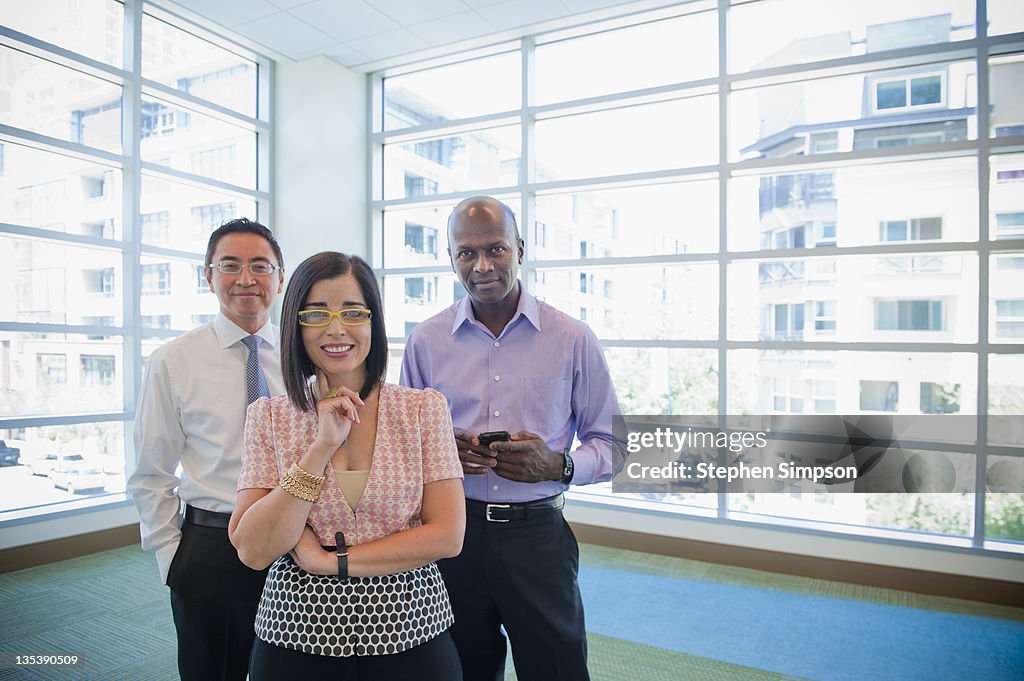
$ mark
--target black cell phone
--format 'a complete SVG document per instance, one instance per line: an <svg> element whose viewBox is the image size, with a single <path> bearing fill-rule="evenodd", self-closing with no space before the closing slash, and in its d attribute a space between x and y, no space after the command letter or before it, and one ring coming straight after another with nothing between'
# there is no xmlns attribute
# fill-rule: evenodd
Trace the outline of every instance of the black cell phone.
<svg viewBox="0 0 1024 681"><path fill-rule="evenodd" d="M510 433L507 431L492 431L480 433L478 437L481 446L486 447L492 442L505 441L510 440Z"/></svg>

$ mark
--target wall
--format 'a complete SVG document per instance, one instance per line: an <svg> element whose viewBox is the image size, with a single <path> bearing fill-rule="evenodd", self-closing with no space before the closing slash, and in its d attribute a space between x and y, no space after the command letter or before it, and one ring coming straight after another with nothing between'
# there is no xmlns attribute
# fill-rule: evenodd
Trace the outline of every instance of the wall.
<svg viewBox="0 0 1024 681"><path fill-rule="evenodd" d="M325 57L314 57L300 62L278 63L276 70L274 174L273 178L275 199L272 227L279 238L288 269L292 269L308 256L324 250L335 250L367 256L367 168L368 140L366 76L352 71Z"/></svg>

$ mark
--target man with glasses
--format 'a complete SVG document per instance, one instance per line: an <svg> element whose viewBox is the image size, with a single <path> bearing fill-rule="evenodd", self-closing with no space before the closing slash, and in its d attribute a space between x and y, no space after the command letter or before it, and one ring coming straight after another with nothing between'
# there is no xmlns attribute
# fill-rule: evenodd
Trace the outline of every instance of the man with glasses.
<svg viewBox="0 0 1024 681"><path fill-rule="evenodd" d="M451 408L455 438L465 473L464 486L467 502L467 526L462 555L439 562L456 618L452 629L466 681L499 681L504 678L507 633L510 640L519 681L588 680L584 611L577 583L578 549L574 535L562 517L563 493L569 486L609 480L622 455L612 438L612 415L620 413L606 361L597 338L587 326L532 296L516 277L525 252L512 210L491 197L472 197L457 205L448 221L449 256L468 297L418 325L410 335L403 358L401 383L418 388L432 387L445 395Z"/></svg>
<svg viewBox="0 0 1024 681"><path fill-rule="evenodd" d="M128 484L139 513L143 548L155 552L162 579L170 588L171 604L178 640L178 664L181 681L245 680L254 634L254 620L266 573L243 566L228 538L227 525L234 506L241 463L243 427L248 404L261 397L285 393L279 358L279 329L269 321L270 310L284 283L282 251L268 228L242 217L224 224L210 235L204 266L209 289L217 296L220 308L214 320L168 342L153 352L146 366L135 422L134 438L138 464Z"/></svg>

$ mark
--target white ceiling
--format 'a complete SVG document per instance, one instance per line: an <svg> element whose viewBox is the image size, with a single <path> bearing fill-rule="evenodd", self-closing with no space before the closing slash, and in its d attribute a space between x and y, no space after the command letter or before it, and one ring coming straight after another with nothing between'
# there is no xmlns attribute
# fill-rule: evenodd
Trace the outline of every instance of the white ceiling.
<svg viewBox="0 0 1024 681"><path fill-rule="evenodd" d="M360 70L406 55L491 36L503 39L529 26L610 9L619 14L625 5L650 6L650 2L630 0L173 0L175 4L224 27L262 47L297 61L316 55L325 55L348 67Z"/></svg>

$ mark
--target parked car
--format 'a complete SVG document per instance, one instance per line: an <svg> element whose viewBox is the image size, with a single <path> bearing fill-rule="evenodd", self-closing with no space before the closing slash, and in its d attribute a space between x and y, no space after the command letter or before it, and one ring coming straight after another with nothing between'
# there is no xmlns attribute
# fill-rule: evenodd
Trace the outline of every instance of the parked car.
<svg viewBox="0 0 1024 681"><path fill-rule="evenodd" d="M24 463L29 469L32 475L47 477L57 462L59 456L55 453L42 453L27 459Z"/></svg>
<svg viewBox="0 0 1024 681"><path fill-rule="evenodd" d="M102 490L105 485L106 478L100 465L88 461L80 454L58 454L56 463L48 474L55 488L65 489L72 494L86 490Z"/></svg>
<svg viewBox="0 0 1024 681"><path fill-rule="evenodd" d="M4 440L0 440L0 466L10 466L17 465L19 462L21 450L17 447L9 446Z"/></svg>

